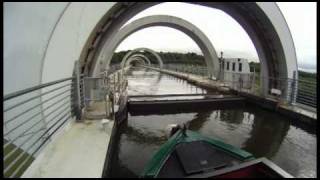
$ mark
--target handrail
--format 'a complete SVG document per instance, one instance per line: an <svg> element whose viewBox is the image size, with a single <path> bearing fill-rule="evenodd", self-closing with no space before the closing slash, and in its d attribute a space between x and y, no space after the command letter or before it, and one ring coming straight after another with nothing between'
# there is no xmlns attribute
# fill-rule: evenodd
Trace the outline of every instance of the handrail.
<svg viewBox="0 0 320 180"><path fill-rule="evenodd" d="M19 106L28 102L41 96L48 94L52 92L68 86L72 84L73 83L70 83L59 87L46 92L39 95L37 95L28 99L23 101L23 102L18 103L5 109L4 108L4 112L5 112Z"/></svg>
<svg viewBox="0 0 320 180"><path fill-rule="evenodd" d="M8 100L22 95L33 91L38 90L42 88L47 87L51 85L57 84L68 80L75 79L75 77L68 77L70 78L66 78L59 80L55 81L43 84L42 84L35 86L22 90L18 91L5 95L4 96L3 101L7 101Z"/></svg>
<svg viewBox="0 0 320 180"><path fill-rule="evenodd" d="M35 153L39 151L45 143L38 144L44 137L46 142L59 128L79 111L79 107L82 108L83 102L81 98L80 101L75 99L75 95L83 93L83 82L84 74L80 75L74 76L46 83L11 93L4 96L3 102L27 94L23 99L18 98L16 102L11 104L2 111L7 114L4 116L3 125L4 131L3 136L4 144L3 142L4 156L4 173L6 177L17 177L26 170L26 169L30 164L29 160L33 160ZM36 90L42 90L47 87L49 88L44 91L38 93ZM27 93L36 91L37 95ZM40 99L40 98L45 95L46 99ZM39 102L35 102L34 100L39 98ZM26 103L33 101L33 103L29 105ZM52 130L55 130L51 134L47 134ZM13 121L16 123L9 123ZM33 148L36 148L35 152Z"/></svg>
<svg viewBox="0 0 320 180"><path fill-rule="evenodd" d="M242 78L242 82L238 81L236 77L232 82L231 78L230 80L224 79L223 82L227 84L232 89L239 91L247 91L254 94L256 93L260 93L261 90L259 84L257 85L256 83L261 81L256 81L256 78L259 77L264 80L268 80L271 85L268 90L272 88L280 88L283 92L281 98L284 102L294 105L297 103L303 104L309 106L315 107L316 105L317 90L316 88L317 82L309 81L298 79L294 79L286 77L274 77L256 76L251 72L243 77L243 73L231 72L224 72L223 76L224 75L229 74L246 78L250 78L250 80L244 81ZM164 66L164 69L172 70L173 71L177 71L189 74L199 74L203 76L202 73L206 68L204 67L176 64L168 64ZM245 87L240 86L245 83L249 85ZM273 96L272 94L268 94L269 95Z"/></svg>
<svg viewBox="0 0 320 180"><path fill-rule="evenodd" d="M44 101L42 101L42 102L35 105L30 108L29 108L21 113L4 122L6 124L13 121L14 120L24 114L32 110L37 107L38 107L46 102L47 102L53 99L54 98L59 96L73 89L74 88L69 88L71 89L68 89L60 93L55 95Z"/></svg>

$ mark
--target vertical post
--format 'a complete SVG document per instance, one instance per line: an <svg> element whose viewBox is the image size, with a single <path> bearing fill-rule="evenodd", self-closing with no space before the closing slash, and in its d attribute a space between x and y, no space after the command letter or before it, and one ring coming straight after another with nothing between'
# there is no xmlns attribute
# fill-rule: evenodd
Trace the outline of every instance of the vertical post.
<svg viewBox="0 0 320 180"><path fill-rule="evenodd" d="M79 62L77 59L75 62L75 67L76 83L76 89L75 87L76 99L77 99L76 102L76 116L77 120L81 120L81 105L80 88L80 71Z"/></svg>
<svg viewBox="0 0 320 180"><path fill-rule="evenodd" d="M252 92L255 93L255 79L256 77L255 68L253 65L253 76L252 85L251 89L252 87Z"/></svg>
<svg viewBox="0 0 320 180"><path fill-rule="evenodd" d="M86 105L85 92L86 94L85 89L85 77L83 77L81 81L82 81L82 89L83 99L84 109L86 109L87 103Z"/></svg>
<svg viewBox="0 0 320 180"><path fill-rule="evenodd" d="M122 86L121 88L121 83L123 79L123 77L122 79L120 74L118 74L117 78L118 84L119 82L119 87L118 91L121 92L122 88L121 90ZM124 69L124 71L125 71L125 70ZM125 75L125 72L124 73ZM123 74L123 76L124 76L124 75Z"/></svg>
<svg viewBox="0 0 320 180"><path fill-rule="evenodd" d="M110 115L110 104L109 93L107 93L105 97L106 99L105 98L106 102L106 117L107 119Z"/></svg>
<svg viewBox="0 0 320 180"><path fill-rule="evenodd" d="M298 89L298 84L297 75L297 71L294 71L293 74L293 79L291 91L291 105L295 105L296 104L296 100Z"/></svg>
<svg viewBox="0 0 320 180"><path fill-rule="evenodd" d="M114 73L113 78L113 82L114 96L114 103L116 98L115 99L116 96L116 91L117 91L116 87L117 89L116 84L116 76L115 78L116 74L117 73Z"/></svg>

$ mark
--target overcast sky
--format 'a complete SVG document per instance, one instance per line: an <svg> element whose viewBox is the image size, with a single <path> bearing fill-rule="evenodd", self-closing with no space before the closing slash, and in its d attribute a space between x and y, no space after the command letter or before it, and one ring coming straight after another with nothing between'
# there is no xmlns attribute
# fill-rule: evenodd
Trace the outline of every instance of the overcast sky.
<svg viewBox="0 0 320 180"><path fill-rule="evenodd" d="M232 17L220 10L192 4L172 2L168 2L154 6L143 11L132 18L128 23L139 18L151 15L170 15L182 18L194 24L206 34L215 48L219 55L222 50L224 53L224 57L237 57L246 58L250 61L258 61L258 57L256 51L252 42L247 34L243 29ZM281 2L277 3L285 17L293 37L296 49L299 69L316 72L316 38L317 34L316 27L316 2ZM140 30L127 37L118 47L116 51L126 50L141 47L147 47L159 51L182 52L193 52L202 54L200 49L194 41L182 32L171 28L158 26L156 27L151 27Z"/></svg>

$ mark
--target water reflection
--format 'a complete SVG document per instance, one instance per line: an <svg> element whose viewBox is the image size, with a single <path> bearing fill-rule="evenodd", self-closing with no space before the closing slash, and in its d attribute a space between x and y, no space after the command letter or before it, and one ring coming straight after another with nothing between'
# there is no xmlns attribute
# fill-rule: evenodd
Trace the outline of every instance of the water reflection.
<svg viewBox="0 0 320 180"><path fill-rule="evenodd" d="M158 133L158 134L147 131L148 130L143 131L140 129L133 126L127 126L125 130L125 134L127 134L127 140L129 141L133 141L141 144L145 144L149 145L151 144L158 145L162 145L167 139L167 137L162 133Z"/></svg>
<svg viewBox="0 0 320 180"><path fill-rule="evenodd" d="M223 111L218 111L219 119L220 121L225 122L226 122L227 125L237 125L241 124L244 118L244 111L241 109L231 109L233 110ZM229 126L231 128L235 126Z"/></svg>
<svg viewBox="0 0 320 180"><path fill-rule="evenodd" d="M211 111L209 110L210 111L205 111L197 113L194 117L189 123L189 129L192 130L196 131L202 128L206 121L210 120L209 118L212 113L212 109Z"/></svg>
<svg viewBox="0 0 320 180"><path fill-rule="evenodd" d="M129 116L128 121L120 130L118 147L113 164L114 167L112 171L113 177L137 177L142 171L147 162L165 141L166 143L165 128L168 124L190 122L189 129L196 131L209 137L219 139L252 153L256 157L266 157L273 161L285 170L295 176L302 176L301 173L314 175L315 169L314 163L307 163L303 161L316 161L316 150L315 146L309 145L311 149L306 150L300 147L298 143L293 143L297 137L299 141L309 141L313 142L314 136L309 134L301 129L293 128L289 120L275 113L267 111L254 107L247 107L230 110L204 110L200 112L165 115L137 116ZM308 152L308 156L304 155L300 156L298 154ZM296 137L291 133L297 133L302 134ZM308 160L303 159L308 157Z"/></svg>
<svg viewBox="0 0 320 180"><path fill-rule="evenodd" d="M244 144L242 148L252 153L257 157L261 157L264 156L268 158L272 157L276 154L288 131L290 127L289 121L284 120L280 119L272 113L268 113L263 116L256 115L255 119L252 125L252 129L250 133L250 137Z"/></svg>

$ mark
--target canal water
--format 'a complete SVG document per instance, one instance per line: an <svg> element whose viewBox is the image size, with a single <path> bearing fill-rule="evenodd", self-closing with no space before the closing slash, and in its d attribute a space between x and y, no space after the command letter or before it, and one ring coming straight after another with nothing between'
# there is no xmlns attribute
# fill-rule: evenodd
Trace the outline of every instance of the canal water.
<svg viewBox="0 0 320 180"><path fill-rule="evenodd" d="M119 127L116 137L116 145L110 173L111 177L138 177L143 170L145 165L152 156L167 139L165 130L168 124L190 122L189 129L197 132L208 137L215 138L237 147L241 148L251 153L256 157L266 157L295 177L316 177L316 139L315 128L309 127L303 124L295 122L286 117L270 111L249 104L243 107L237 107L230 109L195 110L195 112L190 112L174 114L163 114L131 116L129 113L128 120ZM187 83L187 82L162 74L152 71L139 70L129 73L129 94L141 95L142 94L174 94L197 93L201 92L206 93L213 93Z"/></svg>

